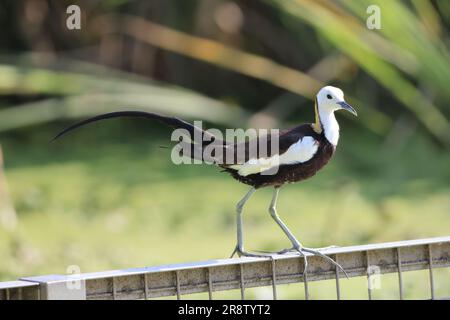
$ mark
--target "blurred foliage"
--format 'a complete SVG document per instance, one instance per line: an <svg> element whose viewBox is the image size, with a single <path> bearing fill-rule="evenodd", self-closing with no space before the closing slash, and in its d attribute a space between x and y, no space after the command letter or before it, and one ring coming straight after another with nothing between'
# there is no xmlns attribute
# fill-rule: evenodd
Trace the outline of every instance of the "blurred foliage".
<svg viewBox="0 0 450 320"><path fill-rule="evenodd" d="M449 211L450 151L449 102L450 62L449 55L450 5L447 0L362 1L252 0L158 0L142 1L116 0L76 1L82 11L82 30L67 30L65 23L68 0L8 0L0 2L0 142L3 146L8 187L0 199L10 196L19 220L14 230L0 225L0 280L33 274L64 273L66 265L77 264L87 271L223 257L228 255L234 243L234 204L247 189L210 166L174 166L169 160L169 150L157 147L169 144L169 131L159 125L131 119L110 121L89 127L55 144L47 143L54 134L74 119L117 109L140 109L175 115L192 120L205 120L214 127L286 127L313 120L313 99L317 89L328 83L343 88L348 101L358 109L358 119L339 114L342 136L334 162L312 180L283 189L279 211L307 246L343 245L445 235L450 229ZM271 190L261 190L251 202L245 216L250 248L279 249L287 243L265 212ZM381 30L369 30L366 26L368 5L378 5L381 10ZM408 283L409 297L420 297L419 274ZM332 290L325 285L314 297L330 297ZM447 275L438 286L450 289ZM283 297L300 297L291 289ZM385 291L380 297L392 297L392 291ZM358 292L357 280L350 291ZM253 297L264 295L257 290Z"/></svg>
<svg viewBox="0 0 450 320"><path fill-rule="evenodd" d="M344 88L349 100L359 107L361 116L357 123L381 135L386 135L400 116L409 115L412 121L416 121L438 141L447 146L450 140L447 102L449 95L446 85L450 79L450 62L448 50L448 17L442 12L446 5L441 2L423 4L419 1L390 2L386 1L240 1L234 2L221 0L180 2L176 1L79 1L83 16L82 30L70 31L65 26L65 8L69 1L35 1L3 2L1 12L12 12L1 20L3 30L10 29L1 46L7 65L3 65L0 86L1 92L13 94L26 90L28 95L39 95L40 99L90 93L100 88L90 85L99 78L100 66L108 71L102 73L103 78L119 69L128 73L183 86L221 100L255 111L264 112L267 102L275 100L287 90L311 100L320 86L331 81ZM297 113L302 105L310 109L311 102L294 97L298 101L294 108L282 106L270 112L270 123L251 122L255 126L279 125L278 121ZM382 27L379 31L366 29L367 7L376 4L382 9ZM171 111L170 103L162 108L168 112L198 118L205 114L205 109L195 111L195 103L185 106L191 112L180 112L180 108ZM56 72L41 75L43 67L65 72L69 68L85 72L73 75L84 80L67 79ZM15 115L1 114L0 130L12 129L8 118ZM128 92L133 84L121 86L119 90L102 86L102 90ZM227 118L228 125L243 117L235 115ZM22 68L42 68L23 74ZM92 104L91 113L101 112ZM31 51L35 54L24 57L22 53ZM56 116L42 120L49 121L59 117L54 109ZM78 67L89 62L92 67ZM206 119L220 117L213 113ZM82 111L73 117L83 116ZM126 81L132 82L131 77L126 77ZM68 59L77 61L69 64Z"/></svg>

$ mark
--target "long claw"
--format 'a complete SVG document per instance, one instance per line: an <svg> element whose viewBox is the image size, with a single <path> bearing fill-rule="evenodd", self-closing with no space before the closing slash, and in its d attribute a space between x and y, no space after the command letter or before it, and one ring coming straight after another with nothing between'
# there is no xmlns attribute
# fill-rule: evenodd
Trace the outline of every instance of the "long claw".
<svg viewBox="0 0 450 320"><path fill-rule="evenodd" d="M238 247L236 246L233 251L231 255L230 254L230 259L233 258L234 255L237 254L238 254Z"/></svg>
<svg viewBox="0 0 450 320"><path fill-rule="evenodd" d="M257 252L269 254L275 255L279 255L286 254L286 253L296 251L293 247L291 248L289 248L274 252L261 250L254 250Z"/></svg>
<svg viewBox="0 0 450 320"><path fill-rule="evenodd" d="M284 249L289 251L286 252L293 251L295 251L299 253L304 259L304 268L302 276L304 280L305 279L306 279L307 272L307 268L308 264L307 257L302 251L303 249L300 247L294 247L291 249Z"/></svg>
<svg viewBox="0 0 450 320"><path fill-rule="evenodd" d="M349 279L348 275L341 265L335 261L331 258L327 256L316 250L307 248L301 248L302 251L308 252L321 257L327 260L331 263L337 267L343 272L347 279Z"/></svg>
<svg viewBox="0 0 450 320"><path fill-rule="evenodd" d="M299 247L300 248L291 247L293 248L287 248L280 251L274 252L260 250L256 250L256 252L267 254L262 257L273 257L273 255L281 255L290 252L296 252L298 253L304 258L305 262L305 266L302 277L306 277L307 267L308 264L306 255L302 252L303 249Z"/></svg>
<svg viewBox="0 0 450 320"><path fill-rule="evenodd" d="M293 247L291 248L284 249L278 252L278 254L285 254L291 252L298 251Z"/></svg>
<svg viewBox="0 0 450 320"><path fill-rule="evenodd" d="M269 253L265 254L261 253L261 254L246 252L247 251L242 251L241 253L240 251L240 256L251 257L265 258L272 257L274 254Z"/></svg>
<svg viewBox="0 0 450 320"><path fill-rule="evenodd" d="M316 248L313 249L315 250L319 250L317 251L331 249L335 248L339 248L340 246L335 245L331 245L331 246L322 247Z"/></svg>

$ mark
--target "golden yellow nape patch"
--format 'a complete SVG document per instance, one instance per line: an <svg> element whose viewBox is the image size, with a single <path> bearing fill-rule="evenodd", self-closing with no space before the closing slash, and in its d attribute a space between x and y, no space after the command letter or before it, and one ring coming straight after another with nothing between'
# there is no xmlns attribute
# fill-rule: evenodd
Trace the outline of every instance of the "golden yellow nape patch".
<svg viewBox="0 0 450 320"><path fill-rule="evenodd" d="M323 128L322 127L319 116L318 108L317 104L317 100L316 98L314 107L315 113L315 122L312 126L313 130L317 133L319 134L322 133Z"/></svg>

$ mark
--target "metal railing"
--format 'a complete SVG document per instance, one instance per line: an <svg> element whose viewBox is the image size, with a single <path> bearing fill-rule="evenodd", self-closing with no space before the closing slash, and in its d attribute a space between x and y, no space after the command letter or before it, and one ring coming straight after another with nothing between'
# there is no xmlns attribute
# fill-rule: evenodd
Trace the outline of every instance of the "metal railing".
<svg viewBox="0 0 450 320"><path fill-rule="evenodd" d="M316 256L308 256L308 269L307 276L303 277L304 259L298 255L290 254L288 255L278 255L271 258L239 258L160 266L72 275L53 275L22 278L17 281L0 282L0 299L147 299L175 295L178 299L187 294L206 292L212 300L214 292L236 289L240 290L241 298L245 299L246 289L255 287L272 286L273 299L277 299L277 287L282 284L304 282L305 299L310 298L308 282L335 279L337 300L341 298L341 290L343 273L324 259ZM322 252L338 261L346 271L349 277L367 276L368 299L372 299L372 289L370 285L374 270L378 273L398 273L399 299L404 299L404 286L402 276L404 272L416 270L429 270L429 298L434 299L447 297L436 297L433 269L450 267L450 237L435 238L325 249Z"/></svg>

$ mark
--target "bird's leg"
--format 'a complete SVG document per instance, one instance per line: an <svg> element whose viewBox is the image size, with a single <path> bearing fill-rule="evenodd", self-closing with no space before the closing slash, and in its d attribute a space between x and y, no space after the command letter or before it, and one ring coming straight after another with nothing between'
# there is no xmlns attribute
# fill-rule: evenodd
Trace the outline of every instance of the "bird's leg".
<svg viewBox="0 0 450 320"><path fill-rule="evenodd" d="M249 254L244 251L243 242L243 223L242 214L243 208L245 204L251 196L256 190L253 186L247 193L238 203L236 207L237 219L236 224L237 222L237 244L234 250L231 255L232 258L236 252L239 256L244 255L252 256L252 254Z"/></svg>
<svg viewBox="0 0 450 320"><path fill-rule="evenodd" d="M276 209L276 205L279 193L279 188L275 188L273 194L269 209L269 212L271 216L283 231L286 235L293 245L293 248L280 251L279 253L283 253L294 250L298 250L302 248L302 246L282 220L279 217Z"/></svg>
<svg viewBox="0 0 450 320"><path fill-rule="evenodd" d="M316 249L312 249L303 247L300 243L285 224L280 218L277 213L276 208L276 203L278 198L279 192L279 188L275 188L273 194L272 200L270 205L269 210L271 216L283 231L292 243L293 248L281 250L278 254L286 253L294 250L300 253L304 257L305 261L305 265L304 274L306 274L307 268L307 260L306 256L303 252L307 252L321 257L327 260L331 263L338 267L345 275L348 279L348 276L344 269L336 262L331 258L323 254Z"/></svg>
<svg viewBox="0 0 450 320"><path fill-rule="evenodd" d="M243 240L243 218L242 216L243 208L245 204L251 196L256 190L253 186L248 192L238 203L236 207L237 217L237 244L235 248L230 257L231 259L236 253L238 256L259 257L270 257L275 253L251 253L244 251Z"/></svg>

